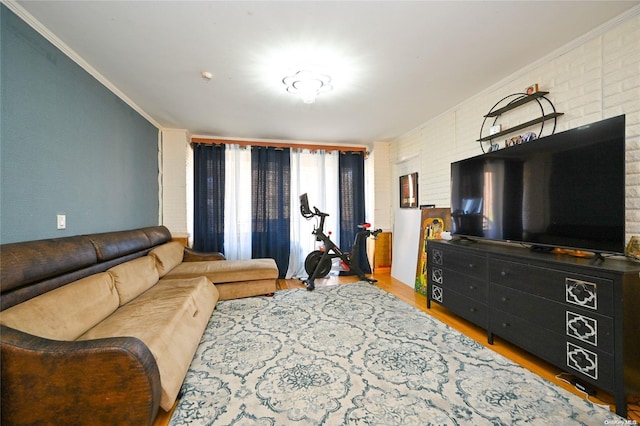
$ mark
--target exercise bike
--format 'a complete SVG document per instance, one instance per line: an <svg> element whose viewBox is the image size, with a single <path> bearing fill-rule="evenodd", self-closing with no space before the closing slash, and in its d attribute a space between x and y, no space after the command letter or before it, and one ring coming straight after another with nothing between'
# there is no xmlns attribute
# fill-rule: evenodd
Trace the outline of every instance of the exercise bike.
<svg viewBox="0 0 640 426"><path fill-rule="evenodd" d="M343 252L337 245L331 241L330 237L324 233L324 225L325 219L329 214L322 212L314 206L312 211L309 206L307 194L300 195L300 208L302 216L308 220L314 217L319 217L319 225L315 227L312 233L316 238L316 241L322 242L323 246L323 250L314 250L306 257L304 266L306 271L309 276L304 282L307 290L311 291L315 289L314 279L324 277L330 272L333 258L340 258L345 266L351 271L357 274L360 279L374 284L377 280L366 276L360 267L358 262L359 252L362 241L369 237L375 238L382 230L370 230L371 225L368 223L357 225L361 230L356 234L351 253Z"/></svg>

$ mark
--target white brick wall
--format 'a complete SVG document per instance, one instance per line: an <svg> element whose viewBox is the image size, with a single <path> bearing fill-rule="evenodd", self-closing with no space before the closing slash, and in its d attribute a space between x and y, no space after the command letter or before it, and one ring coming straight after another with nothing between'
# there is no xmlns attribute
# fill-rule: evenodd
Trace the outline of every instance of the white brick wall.
<svg viewBox="0 0 640 426"><path fill-rule="evenodd" d="M188 136L186 130L163 129L162 134L162 157L161 166L162 194L161 203L162 219L161 223L168 227L174 237L188 237L191 231L188 226L188 219L189 205L188 198L192 198L193 191L188 183L192 180L192 175L188 176L190 149Z"/></svg>
<svg viewBox="0 0 640 426"><path fill-rule="evenodd" d="M626 171L627 175L626 202L626 241L633 235L640 235L640 17L636 14L612 26L596 30L588 36L531 65L447 112L427 122L389 144L391 189L397 186L398 177L407 171L406 164L418 167L419 176L419 204L435 204L439 207L449 206L449 165L453 161L481 154L478 139L483 117L498 100L512 93L521 92L532 83L538 83L541 90L550 91L548 97L559 111L565 114L558 119L557 131L563 131L588 123L626 113ZM509 127L539 115L539 106L533 105L516 109L501 117L502 126ZM397 188L391 198L392 210L397 206ZM543 136L547 135L552 122L546 122ZM419 164L413 161L399 162L404 158L418 158ZM381 191L376 187L376 198ZM540 131L536 125L531 131ZM526 129L515 133L523 134Z"/></svg>
<svg viewBox="0 0 640 426"><path fill-rule="evenodd" d="M602 81L603 93L603 108L605 118L622 114L626 114L626 141L627 145L626 158L627 185L626 192L626 224L627 240L633 235L640 235L640 15L603 35L604 44Z"/></svg>
<svg viewBox="0 0 640 426"><path fill-rule="evenodd" d="M380 228L386 231L392 230L391 196L390 159L389 144L382 142L375 142L368 161L372 161L372 185L368 187L369 191L374 189L375 193L367 193L368 203L369 197L373 198L373 215L366 218L373 224L375 228ZM368 211L371 211L368 204Z"/></svg>

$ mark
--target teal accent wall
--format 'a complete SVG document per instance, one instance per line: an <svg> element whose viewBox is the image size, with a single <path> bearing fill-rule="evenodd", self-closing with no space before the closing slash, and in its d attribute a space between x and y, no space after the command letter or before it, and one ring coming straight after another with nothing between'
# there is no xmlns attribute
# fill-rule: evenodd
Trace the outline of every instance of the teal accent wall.
<svg viewBox="0 0 640 426"><path fill-rule="evenodd" d="M91 233L130 229L158 224L159 191L158 176L158 129L40 35L5 6L0 5L0 214L0 243L6 243ZM66 214L66 230L56 230L57 214Z"/></svg>

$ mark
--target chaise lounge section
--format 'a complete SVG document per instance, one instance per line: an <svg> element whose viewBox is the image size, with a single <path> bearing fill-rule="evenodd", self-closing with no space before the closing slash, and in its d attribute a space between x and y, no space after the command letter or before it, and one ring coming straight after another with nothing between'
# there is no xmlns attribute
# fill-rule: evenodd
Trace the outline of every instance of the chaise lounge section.
<svg viewBox="0 0 640 426"><path fill-rule="evenodd" d="M220 294L220 300L227 300L274 293L276 280L278 276L278 270L274 260L269 258L245 260L226 260L222 262L215 262L210 260L219 258L220 254L208 255L187 250L182 244L175 242L170 242L152 250L149 255L155 258L162 279L183 279L204 276L214 283Z"/></svg>

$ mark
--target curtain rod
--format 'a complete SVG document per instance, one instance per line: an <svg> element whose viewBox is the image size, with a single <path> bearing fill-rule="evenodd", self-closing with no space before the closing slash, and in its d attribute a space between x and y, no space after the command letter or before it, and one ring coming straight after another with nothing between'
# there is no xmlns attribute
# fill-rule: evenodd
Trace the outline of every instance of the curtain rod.
<svg viewBox="0 0 640 426"><path fill-rule="evenodd" d="M343 145L334 145L312 144L289 142L265 141L238 140L215 138L195 137L191 137L191 144L213 144L217 145L226 144L235 144L241 146L259 146L279 148L287 148L308 149L312 151L318 150L346 152L362 152L367 154L367 148L363 147Z"/></svg>

